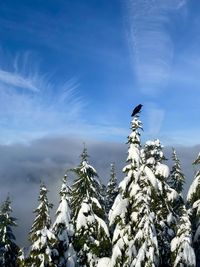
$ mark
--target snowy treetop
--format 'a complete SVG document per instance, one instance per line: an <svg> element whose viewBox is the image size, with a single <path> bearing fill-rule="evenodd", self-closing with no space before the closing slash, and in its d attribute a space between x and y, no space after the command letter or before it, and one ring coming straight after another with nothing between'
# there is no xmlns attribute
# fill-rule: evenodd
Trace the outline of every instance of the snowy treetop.
<svg viewBox="0 0 200 267"><path fill-rule="evenodd" d="M149 146L153 147L157 147L157 148L161 147L162 149L163 145L162 147L161 143L159 139L154 139L156 140L150 140L146 141L146 144L144 145L151 147Z"/></svg>
<svg viewBox="0 0 200 267"><path fill-rule="evenodd" d="M165 178L168 178L170 171L169 172L169 167L167 165L160 163L158 163L156 167L156 171L155 175L161 176Z"/></svg>
<svg viewBox="0 0 200 267"><path fill-rule="evenodd" d="M142 129L142 122L136 117L135 116L131 122L133 132L134 131L139 128Z"/></svg>
<svg viewBox="0 0 200 267"><path fill-rule="evenodd" d="M84 160L81 165L80 170L81 172L86 173L89 171L91 175L92 174L93 176L97 176L97 172L93 166L89 165L87 161L85 160Z"/></svg>

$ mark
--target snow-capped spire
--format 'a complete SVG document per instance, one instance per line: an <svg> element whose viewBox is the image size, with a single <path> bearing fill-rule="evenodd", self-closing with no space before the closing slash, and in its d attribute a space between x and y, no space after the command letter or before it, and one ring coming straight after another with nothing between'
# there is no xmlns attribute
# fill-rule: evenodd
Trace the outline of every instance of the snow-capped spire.
<svg viewBox="0 0 200 267"><path fill-rule="evenodd" d="M57 239L58 255L58 266L61 267L71 266L75 266L76 262L76 254L73 247L72 243L72 239L74 234L74 231L73 226L71 220L70 199L70 194L71 190L69 186L67 184L67 175L65 175L63 179L63 181L60 192L60 201L59 206L56 212L56 219L53 225L52 229Z"/></svg>
<svg viewBox="0 0 200 267"><path fill-rule="evenodd" d="M120 183L119 188L119 193L116 198L114 203L109 213L109 217L110 225L115 227L112 240L113 246L111 261L111 267L132 266L133 261L135 256L134 252L136 252L132 243L131 242L135 236L135 232L133 229L134 220L135 216L134 210L135 200L135 196L140 188L138 184L138 180L140 179L140 169L142 161L141 162L140 151L141 144L140 141L140 131L142 128L142 124L139 120L137 115L131 122L131 132L128 138L128 142L127 142L129 146L128 150L127 165L123 169L123 171L126 175L122 182Z"/></svg>
<svg viewBox="0 0 200 267"><path fill-rule="evenodd" d="M28 261L30 262L30 266L38 266L42 267L49 266L56 267L56 266L53 262L53 258L56 253L57 255L57 251L54 249L56 242L56 238L50 228L51 224L51 221L49 213L49 209L51 209L53 205L49 203L47 196L47 189L45 185L41 184L40 188L40 192L38 200L39 201L39 205L35 211L36 215L37 214L31 229L30 234L30 240L32 244Z"/></svg>
<svg viewBox="0 0 200 267"><path fill-rule="evenodd" d="M141 145L140 142L140 131L138 130L142 129L142 124L140 120L136 117L134 117L134 118L131 122L131 129L132 131L128 137L128 142L129 146L128 153L127 161L133 163L131 164L137 165L134 167L139 167L140 161L140 154L139 150Z"/></svg>
<svg viewBox="0 0 200 267"><path fill-rule="evenodd" d="M81 158L81 160L82 162L87 161L88 157L89 158L87 150L85 143L83 143L84 146L83 151L80 156Z"/></svg>
<svg viewBox="0 0 200 267"><path fill-rule="evenodd" d="M81 266L87 266L91 267L95 266L99 257L103 257L109 255L110 251L110 242L109 233L105 222L104 221L105 217L105 213L101 203L102 203L101 186L96 170L85 160L87 154L86 148L84 148L84 151L80 165L72 170L77 176L72 187L72 200L73 220L75 227L75 233L74 246L78 254Z"/></svg>
<svg viewBox="0 0 200 267"><path fill-rule="evenodd" d="M173 163L172 169L170 173L169 181L168 182L170 186L180 194L182 194L181 193L183 189L183 185L185 181L185 179L184 175L181 170L181 167L180 162L177 156L176 151L173 147L173 151L172 158L174 165Z"/></svg>

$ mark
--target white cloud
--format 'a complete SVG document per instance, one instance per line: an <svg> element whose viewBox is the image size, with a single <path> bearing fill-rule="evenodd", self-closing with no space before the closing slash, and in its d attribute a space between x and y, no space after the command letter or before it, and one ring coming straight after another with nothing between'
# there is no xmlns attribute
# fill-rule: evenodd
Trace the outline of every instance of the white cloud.
<svg viewBox="0 0 200 267"><path fill-rule="evenodd" d="M160 132L162 125L164 120L165 112L163 109L156 107L151 107L148 111L149 127L148 131L148 135L154 138L155 139Z"/></svg>
<svg viewBox="0 0 200 267"><path fill-rule="evenodd" d="M39 68L29 53L25 54L16 56L9 61L9 57L5 60L6 64L0 66L0 119L1 141L5 143L16 141L28 140L50 134L59 133L71 125L73 121L81 121L81 113L85 103L80 96L78 87L79 85L76 78L68 79L59 83L53 82L52 76L41 73Z"/></svg>
<svg viewBox="0 0 200 267"><path fill-rule="evenodd" d="M14 73L10 72L0 69L0 82L10 85L15 87L22 88L36 92L40 91L39 90L39 88L35 85L33 80L31 79L26 78L17 73Z"/></svg>
<svg viewBox="0 0 200 267"><path fill-rule="evenodd" d="M54 78L49 75L40 73L38 66L34 66L34 62L27 53L23 56L19 55L12 60L8 69L5 70L0 66L0 129L1 133L0 138L0 143L9 144L15 142L29 142L34 139L46 136L62 136L66 134L70 134L74 136L84 136L84 138L95 137L102 139L110 138L117 139L127 135L128 131L121 128L108 122L102 123L97 119L94 123L90 118L87 108L89 104L90 100L85 100L80 93L80 85L76 77L70 79L58 82L54 82ZM61 77L56 77L57 80Z"/></svg>
<svg viewBox="0 0 200 267"><path fill-rule="evenodd" d="M147 95L152 95L157 94L159 90L165 88L169 79L174 52L174 45L169 30L166 29L170 25L169 14L171 11L178 12L180 8L184 7L187 1L177 0L174 1L170 0L163 1L143 0L128 0L129 21L130 27L129 41L132 55L133 65L140 90Z"/></svg>

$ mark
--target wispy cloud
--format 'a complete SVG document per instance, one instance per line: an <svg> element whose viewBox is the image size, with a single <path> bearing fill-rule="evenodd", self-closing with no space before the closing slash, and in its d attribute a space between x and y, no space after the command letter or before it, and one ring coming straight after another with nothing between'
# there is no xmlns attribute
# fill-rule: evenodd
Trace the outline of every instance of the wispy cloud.
<svg viewBox="0 0 200 267"><path fill-rule="evenodd" d="M158 107L154 104L153 103L149 103L148 105L147 103L147 109L148 123L147 136L152 139L158 138L157 137L157 136L160 132L163 122L164 121L165 113L164 109Z"/></svg>
<svg viewBox="0 0 200 267"><path fill-rule="evenodd" d="M117 139L127 135L127 131L115 125L111 126L109 122L102 123L98 120L94 121L90 119L89 109L86 109L92 100L82 97L79 80L75 77L63 80L61 77L57 77L41 73L39 66L34 66L34 62L28 54L23 56L16 56L5 70L5 66L0 67L0 129L1 133L0 138L0 142L4 143L23 142L28 142L33 139L45 136L60 136L69 134L75 136L84 136L84 138L95 137L102 139L107 138Z"/></svg>
<svg viewBox="0 0 200 267"><path fill-rule="evenodd" d="M139 87L142 92L147 95L155 95L162 89L166 87L169 79L174 52L174 46L169 29L170 23L170 12L177 12L186 5L186 1L178 0L173 1L171 0L162 1L146 0L128 0L129 20L130 29L129 40L132 56L134 69Z"/></svg>
<svg viewBox="0 0 200 267"><path fill-rule="evenodd" d="M67 127L72 124L73 121L80 121L80 114L85 104L79 93L79 84L76 78L54 82L51 76L40 72L39 67L34 66L34 61L26 56L18 56L10 61L6 70L4 70L0 65L0 119L1 141L7 142L27 140L45 135L59 133L63 130L63 135L66 131ZM21 58L23 62L19 64Z"/></svg>
<svg viewBox="0 0 200 267"><path fill-rule="evenodd" d="M28 90L35 91L35 92L39 91L39 89L34 83L34 81L23 77L16 73L13 73L0 69L0 82L16 87L23 88Z"/></svg>

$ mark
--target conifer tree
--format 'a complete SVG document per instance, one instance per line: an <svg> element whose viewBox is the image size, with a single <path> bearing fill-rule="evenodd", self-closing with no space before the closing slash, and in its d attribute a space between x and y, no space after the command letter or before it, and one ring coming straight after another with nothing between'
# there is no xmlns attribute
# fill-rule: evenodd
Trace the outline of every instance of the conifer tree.
<svg viewBox="0 0 200 267"><path fill-rule="evenodd" d="M116 179L115 165L113 162L111 165L110 176L110 178L107 186L106 195L106 210L107 214L108 214L111 208L118 193L117 178Z"/></svg>
<svg viewBox="0 0 200 267"><path fill-rule="evenodd" d="M176 235L171 242L172 260L173 267L180 267L178 266L187 267L195 267L196 265L196 260L194 250L192 246L192 232L190 220L185 206L184 204L182 207L182 214L179 221L177 225L177 233Z"/></svg>
<svg viewBox="0 0 200 267"><path fill-rule="evenodd" d="M101 185L98 179L96 171L88 162L88 157L86 148L85 147L81 156L81 162L79 166L73 170L77 176L72 187L72 202L73 220L75 227L75 232L74 247L78 253L80 266L92 267L96 265L98 258L106 256L109 254L110 246L110 242L108 229L106 224L104 221L105 217L105 213L103 208L101 204L103 199L101 195Z"/></svg>
<svg viewBox="0 0 200 267"><path fill-rule="evenodd" d="M140 135L140 129L142 129L141 121L140 121L137 116L131 121L131 127L132 131L128 138L129 149L128 150L128 156L127 160L128 164L124 167L123 172L126 173L126 176L119 186L119 193L109 214L110 225L116 224L113 236L113 251L111 261L111 265L112 267L149 266L158 266L159 260L159 254L158 245L155 227L155 215L151 208L151 199L154 193L157 189L157 182L154 174L143 159L143 155L141 150Z"/></svg>
<svg viewBox="0 0 200 267"><path fill-rule="evenodd" d="M19 249L15 242L15 237L11 228L16 226L16 218L12 217L11 214L12 211L10 198L8 197L3 203L1 206L0 211L0 266L3 267L16 267L17 265L17 258Z"/></svg>
<svg viewBox="0 0 200 267"><path fill-rule="evenodd" d="M39 205L35 211L34 212L36 213L36 217L32 226L30 233L30 240L32 244L28 261L29 261L29 266L32 267L55 267L57 266L53 263L53 259L57 252L53 247L55 247L56 242L56 238L52 231L50 229L51 224L51 220L49 214L49 209L51 209L53 205L49 203L47 196L47 190L45 185L41 184L40 188L40 192L38 200L39 201Z"/></svg>
<svg viewBox="0 0 200 267"><path fill-rule="evenodd" d="M180 216L182 216L182 212L184 209L184 200L182 196L183 185L185 181L185 178L183 172L182 173L180 162L177 156L175 149L173 149L172 159L174 163L171 170L170 175L168 179L168 183L172 192L173 192L174 189L174 193L176 196L172 202L172 205L174 213L175 214L178 221L180 220Z"/></svg>
<svg viewBox="0 0 200 267"><path fill-rule="evenodd" d="M176 222L178 218L175 213L173 209L173 205L177 200L178 202L179 194L167 184L167 180L169 176L169 167L161 162L165 159L162 149L163 148L158 139L154 141L147 141L145 145L142 153L147 165L151 170L156 177L158 189L152 198L151 203L151 207L154 212L155 216L155 226L157 234L158 239L159 255L160 260L159 267L171 267L171 259L170 254L171 242L175 235L175 228Z"/></svg>
<svg viewBox="0 0 200 267"><path fill-rule="evenodd" d="M173 199L171 199L171 204L173 209L174 217L176 221L175 228L174 226L175 236L171 242L171 249L172 253L171 255L172 263L173 267L182 266L195 267L195 257L194 250L192 246L192 234L191 225L188 213L186 209L182 195L183 185L185 181L184 175L182 172L180 162L177 156L175 149L173 149L172 160L173 158L174 163L172 167L168 181L168 185L172 187L167 190L171 190L171 195L173 195Z"/></svg>
<svg viewBox="0 0 200 267"><path fill-rule="evenodd" d="M177 156L176 151L173 147L173 150L172 159L174 163L172 167L172 169L170 173L169 182L170 187L177 191L180 195L181 194L183 189L183 185L185 181L185 178L183 173L182 172L180 162Z"/></svg>
<svg viewBox="0 0 200 267"><path fill-rule="evenodd" d="M76 219L82 203L85 198L86 197L90 196L93 202L93 208L97 210L97 212L104 216L104 211L103 213L102 206L99 210L99 204L103 202L103 198L101 194L102 191L100 182L99 182L97 173L95 169L90 165L89 166L88 160L89 156L88 156L86 147L85 146L81 155L81 162L79 166L76 168L70 170L75 173L77 177L74 182L72 186L72 208L73 220L75 220Z"/></svg>
<svg viewBox="0 0 200 267"><path fill-rule="evenodd" d="M76 255L72 244L72 240L74 233L73 225L72 224L71 220L70 199L71 188L67 185L67 175L64 176L64 177L62 186L60 192L60 201L59 206L56 212L56 219L55 221L52 229L56 237L58 242L57 246L58 252L58 266L61 267L75 267L76 263Z"/></svg>
<svg viewBox="0 0 200 267"><path fill-rule="evenodd" d="M192 183L189 189L187 197L188 204L190 208L191 221L192 225L193 235L193 244L196 256L197 266L200 266L200 170L198 171L197 171L193 182ZM196 160L195 160L193 164L197 165L200 164L200 152L199 154Z"/></svg>

